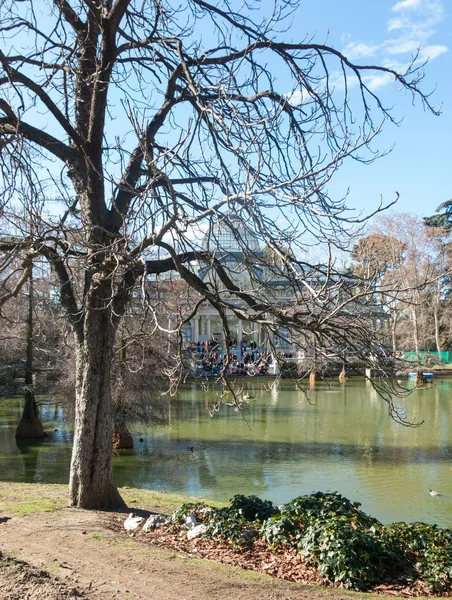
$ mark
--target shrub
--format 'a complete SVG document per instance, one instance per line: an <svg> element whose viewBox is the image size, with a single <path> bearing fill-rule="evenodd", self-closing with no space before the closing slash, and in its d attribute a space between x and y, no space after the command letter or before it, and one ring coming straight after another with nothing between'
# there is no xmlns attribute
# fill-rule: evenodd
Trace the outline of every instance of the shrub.
<svg viewBox="0 0 452 600"><path fill-rule="evenodd" d="M175 514L178 521L191 512L207 525L206 537L217 537L229 541L233 548L251 547L260 535L273 548L288 546L297 549L304 557L306 564L316 566L320 574L333 582L339 582L346 588L364 590L380 584L403 580L424 582L433 593L450 593L452 589L452 531L421 523L396 523L385 526L360 510L360 503L354 503L337 493L319 493L298 497L289 503L279 512L270 501L262 500L254 496L235 495L228 507L206 511L206 504L184 504Z"/></svg>
<svg viewBox="0 0 452 600"><path fill-rule="evenodd" d="M175 510L172 515L172 521L177 523L183 521L190 514L194 515L198 521L203 521L203 511L209 508L207 504L200 502L194 503L185 503Z"/></svg>
<svg viewBox="0 0 452 600"><path fill-rule="evenodd" d="M259 524L278 512L272 502L253 496L235 495L231 501L229 506L224 508L213 510L207 517L205 521L207 529L206 535L212 537L220 537L229 541L233 547L248 546L252 546L255 539L259 536L258 525Z"/></svg>
<svg viewBox="0 0 452 600"><path fill-rule="evenodd" d="M304 557L307 564L313 564L319 568L320 574L335 582L341 582L345 588L363 589L380 582L393 563L395 556L392 551L385 549L376 534L381 525L377 520L367 515L359 509L360 504L351 502L346 498L337 493L318 493L312 495L298 497L284 507L280 516L267 521L261 529L264 538L273 545L287 544L298 549Z"/></svg>
<svg viewBox="0 0 452 600"><path fill-rule="evenodd" d="M235 495L231 501L229 510L243 516L248 521L257 521L262 522L279 512L272 502L267 500L263 500L253 495L247 496L239 495Z"/></svg>
<svg viewBox="0 0 452 600"><path fill-rule="evenodd" d="M242 515L227 508L222 508L213 511L206 516L205 524L207 525L206 537L218 537L228 541L233 548L240 548L245 546L252 547L255 539L258 537L258 527L246 519Z"/></svg>
<svg viewBox="0 0 452 600"><path fill-rule="evenodd" d="M385 546L392 548L394 552L403 557L407 567L411 569L413 577L426 583L431 591L437 593L452 591L452 531L448 529L441 529L436 526L418 522L410 524L399 522L382 528L381 536Z"/></svg>

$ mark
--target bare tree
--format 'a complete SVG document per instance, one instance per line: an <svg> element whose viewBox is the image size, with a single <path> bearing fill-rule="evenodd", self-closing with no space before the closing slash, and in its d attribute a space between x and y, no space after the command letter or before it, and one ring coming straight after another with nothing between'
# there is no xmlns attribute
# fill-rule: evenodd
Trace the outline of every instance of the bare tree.
<svg viewBox="0 0 452 600"><path fill-rule="evenodd" d="M373 160L376 153L365 154L384 122L394 118L367 83L369 74L385 74L432 110L428 98L419 88L423 73L415 60L404 73L383 67L354 64L334 48L316 43L288 29L296 6L293 1L279 0L272 4L243 5L237 13L229 3L192 0L177 5L170 0L60 0L35 2L4 0L1 5L0 135L5 215L19 233L16 239L2 238L0 251L22 257L23 270L17 289L26 283L30 263L37 257L47 258L59 281L61 302L74 332L76 351L76 411L70 482L70 504L91 509L123 505L112 475L111 367L116 333L132 295L145 288L144 277L173 272L195 290L199 301L171 327L177 333L203 300L217 309L229 342L228 311L246 322L256 322L276 336L281 328L298 332L300 340L312 338L326 356L372 349L373 340L359 307L366 307L372 289L361 286L356 296L331 261L323 268L303 260L308 233L321 243L342 246L350 240L350 226L363 220L347 216L345 198L330 198L326 186L344 159ZM280 258L268 267L291 292L291 302L278 302L273 288L262 274L265 260L257 257L254 241L257 237ZM240 249L243 258L230 269L213 232L219 222ZM11 213L24 194L32 198L33 232L20 234L21 224ZM204 232L212 232L209 244L199 242ZM15 298L16 289L0 300Z"/></svg>
<svg viewBox="0 0 452 600"><path fill-rule="evenodd" d="M33 362L33 354L34 344L33 335L34 331L33 308L34 295L33 294L33 280L32 271L30 271L28 290L27 325L27 339L25 369L25 385L24 404L22 416L16 429L16 437L27 438L39 438L44 436L44 431L42 423L39 417L39 412L35 396Z"/></svg>
<svg viewBox="0 0 452 600"><path fill-rule="evenodd" d="M433 267L435 271L436 279L430 287L429 294L429 307L432 313L433 318L435 346L439 354L442 351L446 341L450 338L450 281L452 273L452 266L451 262L452 254L450 231L447 227L430 227L427 228L427 234L432 250Z"/></svg>
<svg viewBox="0 0 452 600"><path fill-rule="evenodd" d="M445 308L444 299L450 274L450 259L448 255L448 234L444 229L428 227L415 215L407 213L390 213L376 218L370 228L372 233L361 240L355 248L355 257L361 270L364 266L376 274L379 279L379 287L383 292L383 297L391 314L392 330L394 349L405 350L414 349L419 361L421 350L436 349L441 351L440 330L442 323L441 315ZM396 336L396 327L400 326L400 332Z"/></svg>
<svg viewBox="0 0 452 600"><path fill-rule="evenodd" d="M395 356L397 352L397 327L400 321L402 314L401 302L399 297L402 284L399 271L404 264L406 244L393 235L387 235L383 233L373 232L360 239L354 246L352 252L353 263L352 268L354 274L367 280L374 281L375 291L381 304L389 315L392 352ZM378 222L374 225L375 231L380 231L380 227Z"/></svg>

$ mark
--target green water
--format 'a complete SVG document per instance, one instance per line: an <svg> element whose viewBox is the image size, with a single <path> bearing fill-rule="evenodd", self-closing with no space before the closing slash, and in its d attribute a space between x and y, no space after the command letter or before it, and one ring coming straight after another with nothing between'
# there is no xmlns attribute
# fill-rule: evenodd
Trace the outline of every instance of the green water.
<svg viewBox="0 0 452 600"><path fill-rule="evenodd" d="M245 383L253 399L245 418L226 404L212 418L206 410L206 403L217 399L215 390L205 391L194 385L182 390L178 399L168 404L166 425L153 428L134 427L135 450L122 452L113 459L117 485L184 493L225 501L235 493L254 494L281 504L299 495L318 491L338 491L350 498L361 502L365 511L385 522L400 520L411 521L421 520L452 528L452 412L450 408L452 381L439 381L428 389L416 391L402 402L410 421L425 420L420 428L406 428L390 420L386 405L366 382L353 380L344 385L320 383L310 402L293 384L285 383L268 392L263 384L252 380ZM44 406L42 414L46 429L52 434L39 443L17 445L13 430L20 416L20 401L0 401L0 481L67 482L70 457L71 435L70 426L64 423L62 410L54 406ZM430 497L428 488L440 491L442 496Z"/></svg>

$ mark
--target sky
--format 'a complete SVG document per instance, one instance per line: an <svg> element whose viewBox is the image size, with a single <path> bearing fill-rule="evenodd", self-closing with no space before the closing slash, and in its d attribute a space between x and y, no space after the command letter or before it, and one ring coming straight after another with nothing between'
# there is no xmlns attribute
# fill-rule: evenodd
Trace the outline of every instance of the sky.
<svg viewBox="0 0 452 600"><path fill-rule="evenodd" d="M367 212L377 207L381 197L385 203L392 201L397 191L401 196L393 210L415 213L421 217L433 214L438 205L452 197L451 173L452 163L452 2L447 0L338 0L301 0L301 6L295 17L294 27L299 29L301 39L307 34L314 37L316 42L324 42L343 52L347 57L359 64L377 64L390 67L405 65L418 50L422 59L428 59L422 91L432 92L431 103L443 113L438 117L425 111L419 101L413 107L411 97L397 90L392 82L381 78L370 82L386 104L393 107L393 114L402 123L397 127L388 123L375 144L378 149L384 151L393 148L390 154L369 166L353 163L341 167L329 188L331 195L342 195L350 188L348 205Z"/></svg>
<svg viewBox="0 0 452 600"><path fill-rule="evenodd" d="M452 197L451 173L452 164L452 0L300 0L300 6L293 16L293 24L290 31L291 38L308 39L332 46L358 64L375 64L402 70L418 50L421 61L428 59L422 88L424 92L432 92L431 103L443 113L438 117L424 110L420 100L413 106L411 95L398 90L388 78L377 77L368 82L387 106L393 106L393 115L400 123L399 127L388 123L373 147L383 152L393 149L390 154L367 166L348 160L338 171L327 189L332 197L341 198L349 189L348 206L368 214L378 207L380 200L385 204L392 202L398 191L400 198L394 210L415 213L421 217L432 215L440 204ZM268 6L272 0L261 0L263 6Z"/></svg>

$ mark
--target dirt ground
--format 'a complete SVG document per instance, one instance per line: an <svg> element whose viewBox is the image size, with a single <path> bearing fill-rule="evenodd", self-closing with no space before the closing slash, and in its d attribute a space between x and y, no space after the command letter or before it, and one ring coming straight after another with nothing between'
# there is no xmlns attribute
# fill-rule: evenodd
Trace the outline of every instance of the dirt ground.
<svg viewBox="0 0 452 600"><path fill-rule="evenodd" d="M339 600L377 597L287 582L220 563L193 558L181 552L143 544L133 538L121 535L110 528L111 520L119 515L65 508L64 487L0 483L0 598L6 600L65 600L69 599L112 600L299 600L303 599L324 600ZM160 500L143 506L143 498L131 499L130 492L127 501L153 512L171 513L170 505Z"/></svg>

